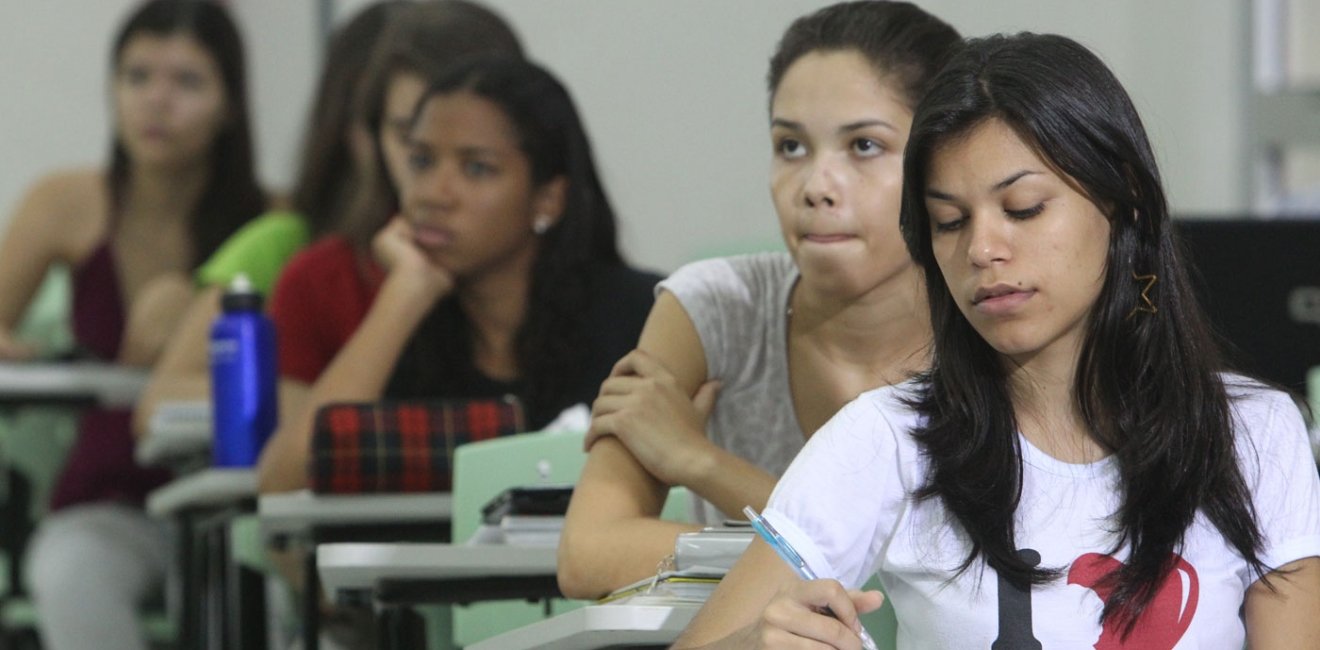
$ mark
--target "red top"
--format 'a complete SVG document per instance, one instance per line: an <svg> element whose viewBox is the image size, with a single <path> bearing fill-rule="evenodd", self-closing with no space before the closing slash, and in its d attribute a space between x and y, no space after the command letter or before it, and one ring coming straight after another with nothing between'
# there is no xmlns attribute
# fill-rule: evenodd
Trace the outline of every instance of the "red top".
<svg viewBox="0 0 1320 650"><path fill-rule="evenodd" d="M68 454L52 494L51 510L81 503L112 501L141 505L148 493L168 480L171 472L158 468L142 468L134 460L134 440L131 430L131 409L90 407L81 412L76 442ZM114 256L108 238L72 271L72 329L78 346L99 360L113 362L118 354L125 326L125 309Z"/></svg>
<svg viewBox="0 0 1320 650"><path fill-rule="evenodd" d="M357 254L348 240L338 235L329 235L296 254L284 269L274 290L270 311L277 334L281 376L310 384L314 382L345 345L364 319L384 278L382 270L372 261Z"/></svg>
<svg viewBox="0 0 1320 650"><path fill-rule="evenodd" d="M540 429L569 405L592 402L615 362L634 347L653 302L653 289L659 277L621 265L604 264L584 270L587 296L580 324L588 334L580 349L575 349L576 366L562 369L560 379L568 388L553 402L539 402L526 394L527 380L502 381L489 378L476 367L469 351L464 358L440 369L434 376L416 377L397 383L393 375L382 394L385 399L484 398L513 394L523 399L530 430ZM341 236L328 236L296 255L285 268L274 290L271 313L277 331L281 376L308 384L314 383L351 338L367 314L386 275L369 257L355 253L351 244ZM443 332L427 330L422 336L444 336Z"/></svg>

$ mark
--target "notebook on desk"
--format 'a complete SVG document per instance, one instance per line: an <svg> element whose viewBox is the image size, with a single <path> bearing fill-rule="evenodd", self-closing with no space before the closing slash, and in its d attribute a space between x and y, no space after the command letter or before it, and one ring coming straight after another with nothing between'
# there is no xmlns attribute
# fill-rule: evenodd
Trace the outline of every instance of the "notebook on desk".
<svg viewBox="0 0 1320 650"><path fill-rule="evenodd" d="M705 601L714 590L722 578L736 562L755 536L755 532L746 524L721 527L711 527L693 532L680 534L676 540L674 557L661 564L656 575L618 589L601 600L602 604L660 605L699 604Z"/></svg>
<svg viewBox="0 0 1320 650"><path fill-rule="evenodd" d="M687 572L667 571L650 578L644 579L615 591L600 600L597 604L616 604L669 606L683 604L700 604L705 602L722 579L723 573L715 575Z"/></svg>

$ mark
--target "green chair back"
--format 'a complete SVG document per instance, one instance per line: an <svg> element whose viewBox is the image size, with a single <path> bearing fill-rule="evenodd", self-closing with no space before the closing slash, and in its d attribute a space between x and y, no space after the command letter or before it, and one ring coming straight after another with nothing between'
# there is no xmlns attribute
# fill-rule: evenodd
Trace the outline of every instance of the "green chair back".
<svg viewBox="0 0 1320 650"><path fill-rule="evenodd" d="M523 434L467 444L455 449L454 461L452 540L462 544L473 534L480 522L482 505L510 486L576 482L587 457L582 449L584 432L540 432ZM545 604L520 601L503 601L452 607L453 643L460 648L499 633L529 624L545 617ZM555 601L550 608L556 613L580 606L566 601Z"/></svg>
<svg viewBox="0 0 1320 650"><path fill-rule="evenodd" d="M63 266L52 266L29 305L17 329L17 334L20 339L36 346L39 352L47 357L70 351L73 346L73 337L69 319L71 300L71 281L68 269Z"/></svg>
<svg viewBox="0 0 1320 650"><path fill-rule="evenodd" d="M586 460L586 454L582 449L584 432L537 432L472 443L458 447L455 451L454 464L452 540L462 544L474 533L480 521L482 506L508 487L537 484L576 483ZM452 642L460 648L497 634L538 621L546 616L546 604L508 601L458 606L452 609ZM670 492L662 517L673 520L687 520L687 491L677 487ZM550 602L550 615L557 615L582 606L588 602L557 599ZM432 615L428 629L442 629L445 617L441 612ZM431 648L444 648L437 640Z"/></svg>
<svg viewBox="0 0 1320 650"><path fill-rule="evenodd" d="M24 526L35 526L38 519L45 514L54 483L76 435L79 414L76 409L50 406L24 406L0 411L0 502L7 503L6 512L27 512L31 519L27 521L5 521L8 535L17 535ZM41 356L56 356L72 348L72 338L68 324L70 285L68 270L59 265L51 268L32 300L16 330L19 339L34 345ZM17 558L5 554L0 560L0 595L5 596L13 580L17 580ZM10 472L22 479L27 488L27 503L9 503Z"/></svg>
<svg viewBox="0 0 1320 650"><path fill-rule="evenodd" d="M861 622L873 638L880 650L896 650L897 621L894 610L886 595L886 600L880 609L861 616ZM863 586L863 590L883 590L878 580L873 577Z"/></svg>

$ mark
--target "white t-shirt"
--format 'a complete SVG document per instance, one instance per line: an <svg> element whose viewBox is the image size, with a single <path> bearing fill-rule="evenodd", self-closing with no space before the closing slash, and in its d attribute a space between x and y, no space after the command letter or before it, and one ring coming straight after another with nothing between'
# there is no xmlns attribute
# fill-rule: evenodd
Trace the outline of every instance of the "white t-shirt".
<svg viewBox="0 0 1320 650"><path fill-rule="evenodd" d="M1033 637L1044 648L1117 648L1117 633L1100 627L1101 596L1088 587L1129 554L1126 548L1109 558L1114 539L1106 528L1118 504L1118 467L1112 458L1085 465L1062 463L1021 439L1024 458L1023 490L1016 524L1021 548L1036 552L1045 567L1065 567L1065 577L1025 593L1008 586L1002 591L995 573L979 561L955 579L950 580L969 549L961 530L937 498L918 501L909 495L924 484L930 467L910 433L919 417L900 401L916 387L910 383L867 392L843 409L809 441L777 485L765 514L821 577L834 576L847 587L855 589L876 573L898 615L898 648L990 648L998 640L1001 647L1026 648ZM1242 382L1231 390L1240 466L1257 512L1264 543L1260 560L1274 567L1320 553L1320 483L1298 408L1285 394ZM1151 650L1242 647L1245 632L1240 614L1246 589L1258 577L1200 513L1187 533L1178 567L1139 621L1126 646Z"/></svg>

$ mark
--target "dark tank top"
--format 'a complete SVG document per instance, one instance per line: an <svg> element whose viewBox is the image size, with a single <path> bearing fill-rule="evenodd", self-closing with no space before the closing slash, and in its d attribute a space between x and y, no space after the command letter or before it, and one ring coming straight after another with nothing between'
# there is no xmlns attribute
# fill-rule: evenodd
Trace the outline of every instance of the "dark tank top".
<svg viewBox="0 0 1320 650"><path fill-rule="evenodd" d="M83 503L110 501L141 505L148 493L168 480L171 474L165 470L144 468L137 465L133 457L135 443L131 430L131 409L90 407L80 417L77 440L68 456L52 495L51 510ZM124 300L110 243L108 238L72 272L72 327L75 340L80 347L97 359L112 363L116 359L123 339L126 317Z"/></svg>

